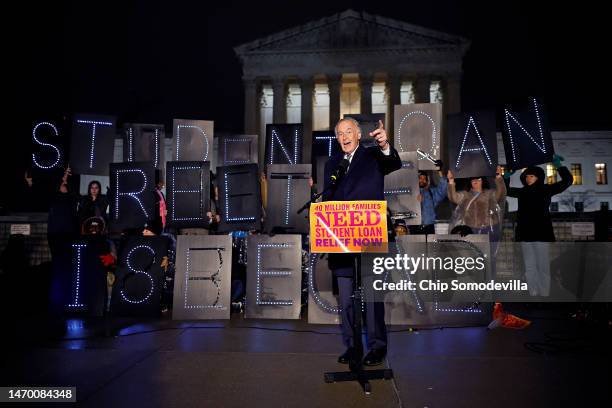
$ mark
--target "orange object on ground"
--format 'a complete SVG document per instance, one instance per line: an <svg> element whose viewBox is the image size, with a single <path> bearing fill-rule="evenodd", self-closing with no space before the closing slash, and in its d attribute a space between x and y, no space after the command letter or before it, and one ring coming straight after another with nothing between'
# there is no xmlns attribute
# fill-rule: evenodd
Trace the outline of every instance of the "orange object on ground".
<svg viewBox="0 0 612 408"><path fill-rule="evenodd" d="M524 319L518 317L512 314L505 312L501 303L496 302L494 306L493 313L493 321L489 324L488 328L491 329L499 327L517 329L522 329L528 327L531 323L531 321Z"/></svg>

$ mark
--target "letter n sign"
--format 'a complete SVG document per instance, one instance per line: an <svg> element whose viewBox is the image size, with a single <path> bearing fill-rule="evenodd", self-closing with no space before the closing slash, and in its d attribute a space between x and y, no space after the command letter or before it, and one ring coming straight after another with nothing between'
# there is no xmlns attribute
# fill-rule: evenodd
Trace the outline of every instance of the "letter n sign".
<svg viewBox="0 0 612 408"><path fill-rule="evenodd" d="M507 166L512 169L516 169L551 162L554 154L554 150L546 112L538 98L530 98L528 102L505 108L503 112L502 123L502 132Z"/></svg>
<svg viewBox="0 0 612 408"><path fill-rule="evenodd" d="M303 124L268 124L266 127L266 141L265 164L300 164L302 160Z"/></svg>

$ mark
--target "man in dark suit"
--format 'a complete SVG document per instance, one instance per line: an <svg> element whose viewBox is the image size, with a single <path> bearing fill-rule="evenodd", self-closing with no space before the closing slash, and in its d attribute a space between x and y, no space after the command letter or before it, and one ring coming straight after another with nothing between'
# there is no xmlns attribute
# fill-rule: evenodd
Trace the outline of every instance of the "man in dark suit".
<svg viewBox="0 0 612 408"><path fill-rule="evenodd" d="M390 144L381 121L378 128L369 135L376 140L377 146L366 148L358 144L362 136L359 123L350 117L339 121L335 128L336 137L342 151L329 159L325 166L325 188L331 183L331 176L345 158L350 163L344 177L323 195L323 201L376 200L384 200L384 175L401 168L402 163L398 153ZM354 314L352 302L354 267L357 254L329 254L329 267L337 278L342 321L341 326L343 341L348 350L337 359L339 363L348 363L355 352L352 325ZM384 360L387 350L387 337L384 319L384 304L380 302L366 304L365 317L367 329L367 344L369 352L363 360L363 365L378 365Z"/></svg>

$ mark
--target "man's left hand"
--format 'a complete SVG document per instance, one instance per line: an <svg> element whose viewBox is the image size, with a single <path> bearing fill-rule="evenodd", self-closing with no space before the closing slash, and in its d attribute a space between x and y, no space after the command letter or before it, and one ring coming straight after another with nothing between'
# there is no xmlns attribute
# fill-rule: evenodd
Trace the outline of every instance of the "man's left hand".
<svg viewBox="0 0 612 408"><path fill-rule="evenodd" d="M389 144L386 131L385 131L383 122L379 120L379 125L377 129L372 132L369 133L370 136L374 138L376 142L380 149L385 150L389 148Z"/></svg>

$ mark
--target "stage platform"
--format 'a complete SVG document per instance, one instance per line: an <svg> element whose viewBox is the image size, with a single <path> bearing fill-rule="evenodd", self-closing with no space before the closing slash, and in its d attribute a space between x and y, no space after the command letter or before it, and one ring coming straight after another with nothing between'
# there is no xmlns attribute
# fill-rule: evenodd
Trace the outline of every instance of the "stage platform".
<svg viewBox="0 0 612 408"><path fill-rule="evenodd" d="M610 332L569 319L566 310L511 309L521 316L534 318L532 326L524 330L497 329L489 332L485 327L407 329L396 325L390 328L388 364L395 372L394 381L373 381L373 395L365 396L357 383L324 384L323 372L347 369L335 361L343 351L338 327L308 324L304 321L247 320L236 314L228 321L173 321L166 318L151 320L119 318L53 320L41 317L24 318L12 323L6 322L3 331L5 346L2 353L1 385L77 386L78 407L337 407L549 407L610 406Z"/></svg>

